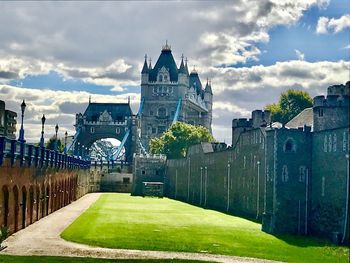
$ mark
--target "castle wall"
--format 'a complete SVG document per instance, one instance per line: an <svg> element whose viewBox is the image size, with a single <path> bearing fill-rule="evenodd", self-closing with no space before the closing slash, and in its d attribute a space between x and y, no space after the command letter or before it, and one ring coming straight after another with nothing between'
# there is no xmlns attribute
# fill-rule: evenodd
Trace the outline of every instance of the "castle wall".
<svg viewBox="0 0 350 263"><path fill-rule="evenodd" d="M327 237L331 237L333 232L343 233L345 221L346 193L348 185L346 180L349 175L348 166L349 159L346 158L346 154L349 154L349 127L317 132L313 133L312 158L312 184L313 188L311 198L311 210L312 216L310 228L310 232L315 235ZM349 230L347 227L347 238L349 238Z"/></svg>
<svg viewBox="0 0 350 263"><path fill-rule="evenodd" d="M265 136L261 129L255 129L241 134L236 146L223 151L204 153L201 144L191 147L187 158L170 160L167 161L166 182L166 190L169 197L191 203L199 206L208 207L240 215L244 215L253 218L261 218L264 206L265 172L265 162L264 158L265 146Z"/></svg>
<svg viewBox="0 0 350 263"><path fill-rule="evenodd" d="M62 155L52 158L53 155L45 155L42 160L38 160L38 156L29 154L27 147L22 151L18 142L6 140L4 137L0 137L0 225L8 227L11 234L21 229L55 211L67 205L87 193L89 188L89 173L88 166L83 161L74 159L71 157L63 159Z"/></svg>
<svg viewBox="0 0 350 263"><path fill-rule="evenodd" d="M311 133L309 129L305 131L301 129L276 129L267 131L267 168L266 175L267 186L266 190L267 194L266 212L263 219L263 230L272 233L282 233L307 234L308 230L307 222L309 217L308 199L310 199L310 193L311 185L310 181L311 171L311 158L310 154L311 148Z"/></svg>

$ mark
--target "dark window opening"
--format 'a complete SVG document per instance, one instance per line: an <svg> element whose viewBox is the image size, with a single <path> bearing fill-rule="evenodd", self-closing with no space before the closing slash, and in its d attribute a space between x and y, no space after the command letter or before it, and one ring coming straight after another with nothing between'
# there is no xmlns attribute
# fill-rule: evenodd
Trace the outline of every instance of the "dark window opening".
<svg viewBox="0 0 350 263"><path fill-rule="evenodd" d="M142 175L145 175L145 170L142 170L141 174L142 172Z"/></svg>
<svg viewBox="0 0 350 263"><path fill-rule="evenodd" d="M318 112L319 116L319 117L323 117L323 112L324 114L323 109L324 108L319 108Z"/></svg>
<svg viewBox="0 0 350 263"><path fill-rule="evenodd" d="M123 183L125 184L129 184L130 182L130 178L128 177L123 177Z"/></svg>

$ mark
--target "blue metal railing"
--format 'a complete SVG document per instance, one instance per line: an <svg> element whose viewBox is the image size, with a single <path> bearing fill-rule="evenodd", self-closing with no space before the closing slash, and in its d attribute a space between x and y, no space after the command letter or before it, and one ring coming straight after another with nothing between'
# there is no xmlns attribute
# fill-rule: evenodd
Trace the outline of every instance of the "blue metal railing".
<svg viewBox="0 0 350 263"><path fill-rule="evenodd" d="M52 168L61 169L86 169L90 168L90 160L84 160L80 158L66 155L61 153L37 146L20 142L16 140L12 140L5 137L0 136L0 167L5 163L5 160L9 160L10 165L13 166L18 164L22 167Z"/></svg>

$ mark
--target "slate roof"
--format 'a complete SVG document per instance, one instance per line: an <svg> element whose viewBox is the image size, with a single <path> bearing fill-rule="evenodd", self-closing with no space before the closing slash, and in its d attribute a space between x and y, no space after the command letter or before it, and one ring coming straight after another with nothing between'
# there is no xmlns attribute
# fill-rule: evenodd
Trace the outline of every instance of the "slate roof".
<svg viewBox="0 0 350 263"><path fill-rule="evenodd" d="M202 85L197 72L196 71L192 71L189 77L189 81L190 87L195 86L197 93L198 94L200 94L202 91Z"/></svg>
<svg viewBox="0 0 350 263"><path fill-rule="evenodd" d="M84 114L84 117L85 115L87 121L98 121L99 118L101 113L102 113L106 110L107 112L111 114L113 120L115 121L119 121L124 120L125 115L126 116L132 116L132 111L129 104L127 103L89 103L89 104Z"/></svg>
<svg viewBox="0 0 350 263"><path fill-rule="evenodd" d="M291 120L285 125L288 128L295 128L304 127L304 125L309 126L313 129L313 109L311 108L306 108Z"/></svg>
<svg viewBox="0 0 350 263"><path fill-rule="evenodd" d="M178 81L178 71L177 66L173 57L172 53L170 49L163 49L154 67L154 68L149 70L149 80L152 81L156 81L158 72L163 66L169 71L170 75L170 81L174 82Z"/></svg>
<svg viewBox="0 0 350 263"><path fill-rule="evenodd" d="M149 73L149 69L147 64L146 57L144 63L141 73L142 74Z"/></svg>

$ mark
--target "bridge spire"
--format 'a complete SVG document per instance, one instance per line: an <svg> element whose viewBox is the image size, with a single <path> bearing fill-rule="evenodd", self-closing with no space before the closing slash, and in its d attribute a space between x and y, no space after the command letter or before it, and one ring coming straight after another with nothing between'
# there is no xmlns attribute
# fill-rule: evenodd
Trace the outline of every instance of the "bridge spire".
<svg viewBox="0 0 350 263"><path fill-rule="evenodd" d="M91 95L89 95L89 105L91 102Z"/></svg>

